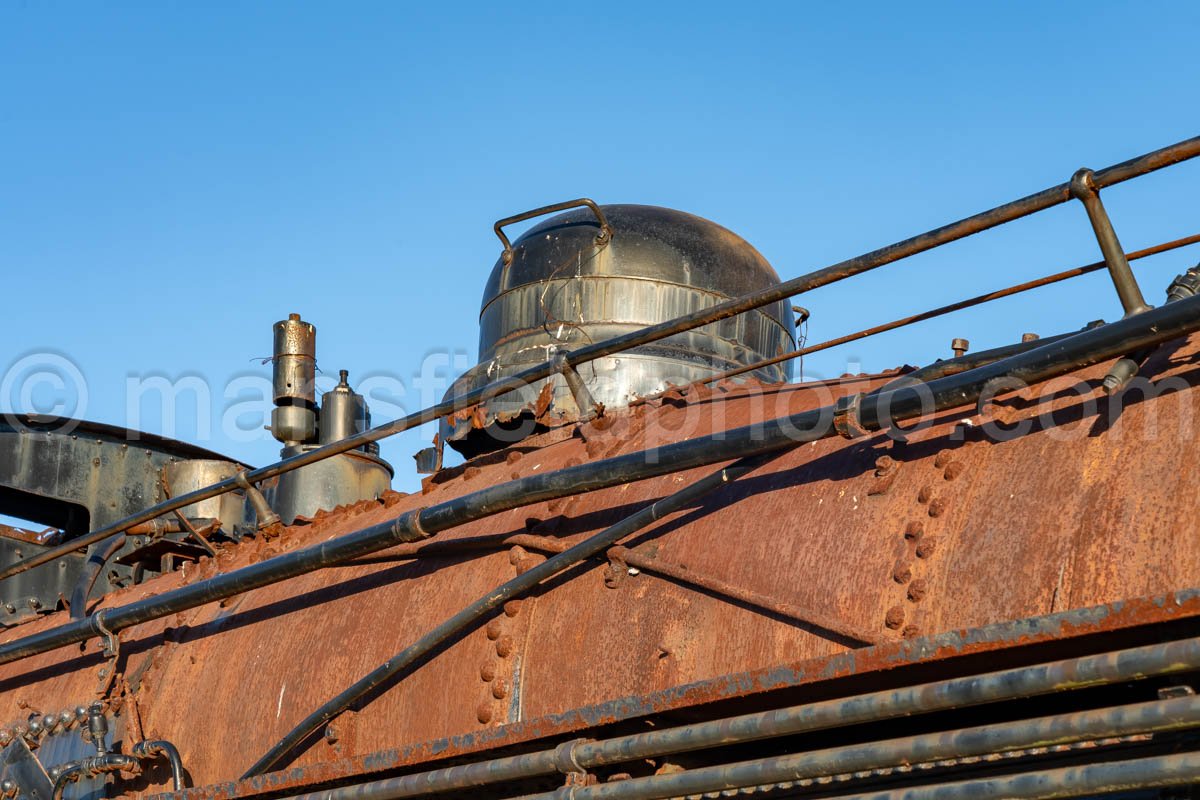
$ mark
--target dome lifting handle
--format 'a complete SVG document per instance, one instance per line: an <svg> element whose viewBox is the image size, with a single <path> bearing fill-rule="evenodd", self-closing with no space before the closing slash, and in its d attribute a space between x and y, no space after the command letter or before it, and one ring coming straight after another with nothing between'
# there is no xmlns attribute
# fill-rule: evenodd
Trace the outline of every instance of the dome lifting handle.
<svg viewBox="0 0 1200 800"><path fill-rule="evenodd" d="M511 264L513 257L513 248L502 227L531 219L540 216L579 207L587 207L594 213L600 225L600 232L595 239L595 244L599 247L604 247L611 241L613 230L607 221L600 207L592 200L588 198L580 198L538 208L499 220L494 225L494 230L504 247L502 258L505 265Z"/></svg>

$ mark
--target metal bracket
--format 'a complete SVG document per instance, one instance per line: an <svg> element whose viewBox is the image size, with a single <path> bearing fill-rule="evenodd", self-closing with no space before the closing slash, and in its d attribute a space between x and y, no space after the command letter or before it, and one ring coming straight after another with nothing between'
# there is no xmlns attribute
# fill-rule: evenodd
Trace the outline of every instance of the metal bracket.
<svg viewBox="0 0 1200 800"><path fill-rule="evenodd" d="M862 425L860 418L860 405L864 396L861 392L855 394L841 397L836 401L833 422L834 428L838 434L848 439L860 438L872 433Z"/></svg>
<svg viewBox="0 0 1200 800"><path fill-rule="evenodd" d="M257 528L265 534L278 533L282 519L273 511L261 491L247 479L245 469L235 475L235 482L246 494L255 513Z"/></svg>
<svg viewBox="0 0 1200 800"><path fill-rule="evenodd" d="M579 411L581 419L590 419L603 414L604 406L596 402L582 378L569 361L567 351L558 350L553 357L554 370L563 376Z"/></svg>
<svg viewBox="0 0 1200 800"><path fill-rule="evenodd" d="M1082 168L1072 176L1069 184L1071 197L1083 203L1126 316L1136 314L1149 309L1135 278L1107 213L1100 199L1099 191L1094 182L1092 169Z"/></svg>
<svg viewBox="0 0 1200 800"><path fill-rule="evenodd" d="M586 737L565 742L557 747L554 754L554 763L559 772L566 776L564 787L586 786L596 783L596 778L577 762L575 750L579 745L592 741Z"/></svg>
<svg viewBox="0 0 1200 800"><path fill-rule="evenodd" d="M96 692L97 697L105 697L112 688L117 673L120 654L120 643L119 636L106 627L104 620L104 613L102 609L93 615L93 626L103 638L103 648L107 659L106 663L100 670L98 675L99 681Z"/></svg>
<svg viewBox="0 0 1200 800"><path fill-rule="evenodd" d="M0 792L5 797L19 796L28 800L53 800L53 785L44 768L30 750L22 737L16 737L0 754Z"/></svg>

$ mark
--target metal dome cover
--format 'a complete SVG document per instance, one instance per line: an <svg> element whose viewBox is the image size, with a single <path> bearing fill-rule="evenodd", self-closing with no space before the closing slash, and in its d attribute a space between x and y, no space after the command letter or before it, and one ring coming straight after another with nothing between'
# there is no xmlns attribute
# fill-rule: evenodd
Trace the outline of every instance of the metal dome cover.
<svg viewBox="0 0 1200 800"><path fill-rule="evenodd" d="M599 206L613 231L611 243L601 249L592 247L601 227L598 218L587 208L568 211L544 221L522 234L512 245L513 260L498 258L485 287L480 315L501 295L517 287L568 276L597 276L646 279L705 289L731 298L781 282L777 272L749 242L725 227L696 215L664 207L635 204L611 204ZM766 307L764 311L781 324L790 324L791 310L785 302ZM594 250L593 257L580 257Z"/></svg>
<svg viewBox="0 0 1200 800"><path fill-rule="evenodd" d="M677 210L646 205L624 204L598 206L587 200L571 201L584 207L560 213L531 228L510 245L502 226L572 204L561 204L499 221L495 230L506 247L487 280L481 307L479 364L456 382L449 392L455 394L553 357L555 353L661 322L779 283L779 276L762 255L740 236L709 220ZM579 373L595 401L607 407L618 407L676 385L684 385L739 366L755 363L792 349L795 341L793 311L787 302L780 302L587 364ZM554 387L549 412L568 420L584 415L562 376L489 400L482 411L443 428L444 441L461 442L476 429L511 420L535 408L539 417L548 411L543 390L548 382ZM750 376L771 383L788 379L786 366L766 365Z"/></svg>

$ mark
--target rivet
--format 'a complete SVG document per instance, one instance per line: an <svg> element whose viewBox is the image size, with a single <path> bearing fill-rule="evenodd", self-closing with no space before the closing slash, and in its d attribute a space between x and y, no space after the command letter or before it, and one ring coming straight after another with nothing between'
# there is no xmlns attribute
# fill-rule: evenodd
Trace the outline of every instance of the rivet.
<svg viewBox="0 0 1200 800"><path fill-rule="evenodd" d="M947 465L944 472L944 478L947 480L953 480L963 473L965 466L962 462L954 461Z"/></svg>
<svg viewBox="0 0 1200 800"><path fill-rule="evenodd" d="M512 565L516 565L525 558L526 552L524 548L518 545L511 547L509 554L509 560Z"/></svg>
<svg viewBox="0 0 1200 800"><path fill-rule="evenodd" d="M918 579L913 581L908 587L907 596L910 601L914 602L918 602L924 598L928 592L928 585L926 579Z"/></svg>
<svg viewBox="0 0 1200 800"><path fill-rule="evenodd" d="M496 699L502 699L508 695L508 687L507 682L502 679L497 679L492 683L491 688L492 696Z"/></svg>
<svg viewBox="0 0 1200 800"><path fill-rule="evenodd" d="M941 499L935 499L930 502L928 511L929 517L939 517L946 511L946 502Z"/></svg>
<svg viewBox="0 0 1200 800"><path fill-rule="evenodd" d="M907 523L904 533L904 537L909 540L918 540L924 535L924 523L918 519Z"/></svg>
<svg viewBox="0 0 1200 800"><path fill-rule="evenodd" d="M943 450L937 454L933 462L935 467L940 468L945 467L952 457L950 451Z"/></svg>
<svg viewBox="0 0 1200 800"><path fill-rule="evenodd" d="M482 680L489 683L496 678L496 667L495 663L490 661L485 663L481 666L480 675Z"/></svg>
<svg viewBox="0 0 1200 800"><path fill-rule="evenodd" d="M894 630L900 628L904 621L904 612L903 608L897 605L892 607L886 612L885 621L886 627Z"/></svg>
<svg viewBox="0 0 1200 800"><path fill-rule="evenodd" d="M892 470L896 465L895 459L887 455L883 455L876 459L875 464L877 477L881 477Z"/></svg>
<svg viewBox="0 0 1200 800"><path fill-rule="evenodd" d="M920 635L920 630L918 626L914 625L907 625L903 630L901 634L903 638L913 638Z"/></svg>
<svg viewBox="0 0 1200 800"><path fill-rule="evenodd" d="M505 615L511 618L517 616L521 607L521 600L511 600L504 604L503 608Z"/></svg>
<svg viewBox="0 0 1200 800"><path fill-rule="evenodd" d="M476 712L477 718L480 723L487 724L493 719L493 710L490 703L484 702L479 705Z"/></svg>
<svg viewBox="0 0 1200 800"><path fill-rule="evenodd" d="M933 496L933 489L927 485L920 488L917 497L918 502L923 504L929 502Z"/></svg>
<svg viewBox="0 0 1200 800"><path fill-rule="evenodd" d="M506 658L511 655L514 649L514 644L511 636L504 636L496 641L496 654L502 658Z"/></svg>
<svg viewBox="0 0 1200 800"><path fill-rule="evenodd" d="M489 640L494 641L498 639L502 632L502 625L499 619L490 621L485 629L486 635Z"/></svg>
<svg viewBox="0 0 1200 800"><path fill-rule="evenodd" d="M898 559L894 566L892 576L894 581L899 584L904 584L911 580L912 576L911 564L905 559Z"/></svg>
<svg viewBox="0 0 1200 800"><path fill-rule="evenodd" d="M936 538L932 537L926 537L917 545L915 553L918 558L927 558L935 552L936 548Z"/></svg>

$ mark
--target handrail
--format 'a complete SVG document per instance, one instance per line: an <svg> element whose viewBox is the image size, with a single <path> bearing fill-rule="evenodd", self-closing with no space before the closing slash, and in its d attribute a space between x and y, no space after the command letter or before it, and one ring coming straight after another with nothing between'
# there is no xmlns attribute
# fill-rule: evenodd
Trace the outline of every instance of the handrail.
<svg viewBox="0 0 1200 800"><path fill-rule="evenodd" d="M968 308L1105 269L1107 265L1104 260L1062 271L962 300L820 342L694 381L691 385L700 385L713 383L824 350ZM1200 242L1200 233L1168 241L1126 254L1126 260L1133 261L1177 249Z"/></svg>
<svg viewBox="0 0 1200 800"><path fill-rule="evenodd" d="M0 665L125 629L390 548L399 544L427 539L443 531L513 509L696 468L779 451L848 431L870 432L939 411L973 404L1000 379L1017 379L1033 384L1142 348L1154 346L1200 330L1200 294L1099 327L1092 328L976 369L915 385L904 385L855 396L853 406L827 406L651 448L515 479L438 503L405 512L400 517L123 605L101 609L84 618L0 644Z"/></svg>
<svg viewBox="0 0 1200 800"><path fill-rule="evenodd" d="M806 274L768 288L635 331L581 347L562 355L572 367L728 318L882 266L1070 201L1072 196L1070 180L1041 191L842 262ZM93 544L135 525L234 490L240 481L260 482L419 426L551 376L561 364L550 360L449 399L413 414L259 468L246 471L203 488L167 500L67 542L0 569L0 581ZM1099 190L1200 155L1200 137L1194 137L1091 173L1091 185Z"/></svg>

